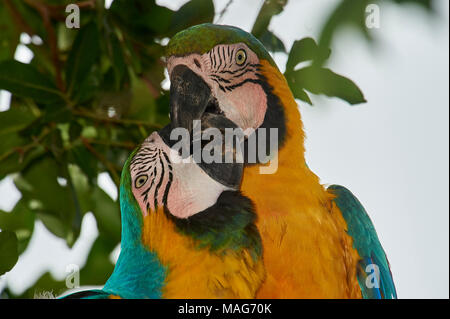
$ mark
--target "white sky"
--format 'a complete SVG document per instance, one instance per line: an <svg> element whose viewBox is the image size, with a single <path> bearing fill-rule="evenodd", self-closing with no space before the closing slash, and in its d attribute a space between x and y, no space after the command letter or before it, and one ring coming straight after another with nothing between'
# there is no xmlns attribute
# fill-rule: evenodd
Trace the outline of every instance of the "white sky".
<svg viewBox="0 0 450 319"><path fill-rule="evenodd" d="M381 28L374 31L381 44L375 48L366 44L358 35L342 33L334 44L330 64L331 69L348 77L359 84L369 103L352 107L337 99L314 98L315 108L301 103L300 107L307 135L307 163L325 184L337 183L348 187L361 201L370 215L389 258L399 298L449 298L449 292L449 140L449 100L448 1L438 0L440 18L429 19L421 10L414 7L385 5L381 7ZM0 288L8 283L14 292L19 293L48 268L59 278L64 278L66 266L72 263L82 266L97 232L94 218L89 213L83 221L82 235L72 250L67 249L63 240L55 238L38 223L30 245L13 270L0 278ZM289 48L294 40L309 36L317 37L318 30L336 0L290 0L284 12L273 19L270 29L275 31ZM235 25L249 31L261 5L261 0L234 1L220 23ZM0 209L11 209L19 198L11 179L0 181ZM114 198L117 194L106 176L102 175L98 181ZM175 9L187 1L183 0L160 0L156 3ZM278 53L274 58L283 71L286 58ZM229 0L215 0L216 12L220 11ZM8 98L0 95L0 104Z"/></svg>

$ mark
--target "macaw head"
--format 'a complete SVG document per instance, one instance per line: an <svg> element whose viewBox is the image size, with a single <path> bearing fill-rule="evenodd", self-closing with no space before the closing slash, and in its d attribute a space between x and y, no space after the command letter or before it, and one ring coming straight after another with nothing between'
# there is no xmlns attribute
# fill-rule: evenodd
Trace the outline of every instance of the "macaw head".
<svg viewBox="0 0 450 319"><path fill-rule="evenodd" d="M171 83L170 92L170 114L173 127L181 127L191 130L193 120L201 120L206 115L214 115L230 121L245 132L251 132L260 128L277 128L279 144L283 142L286 132L286 124L285 107L278 95L274 91L274 81L269 81L268 77L276 79L277 85L282 86L291 94L286 82L270 55L261 43L252 35L236 27L210 24L201 24L185 30L175 35L168 44L166 54L168 71Z"/></svg>
<svg viewBox="0 0 450 319"><path fill-rule="evenodd" d="M175 149L171 148L173 141L169 138L172 132L170 124L159 131L151 134L131 156L124 168L129 172L129 179L122 179L124 183L128 183L131 187L132 193L144 216L151 211L155 211L159 208L163 208L173 216L179 218L186 218L198 213L215 204L220 195L225 191L237 191L241 182L243 171L243 162L236 160L236 150L237 144L221 144L219 153L223 158L219 161L205 161L197 162L192 154L186 156ZM229 127L235 127L231 121L213 114L205 114L199 128L200 133L213 129L220 135L220 140L224 139L224 128ZM232 159L226 162L227 157Z"/></svg>
<svg viewBox="0 0 450 319"><path fill-rule="evenodd" d="M242 175L243 165L238 163L233 163L223 166L221 170L212 170L207 172L190 158L183 159L180 154L169 147L161 136L165 134L165 131L152 133L142 144L129 163L130 178L132 193L138 204L144 216L152 211L156 211L159 208L164 208L173 216L179 218L186 218L196 214L215 204L222 192L237 190Z"/></svg>
<svg viewBox="0 0 450 319"><path fill-rule="evenodd" d="M219 171L214 163L202 167L192 160L192 156L185 158L166 143L171 128L166 128L153 133L130 155L123 168L120 187L120 202L122 226L121 241L121 252L113 274L103 289L110 293L128 298L161 298L163 291L172 291L168 286L168 276L180 278L181 282L188 281L186 272L177 270L184 267L174 267L186 264L185 256L197 258L202 261L211 251L220 252L215 261L222 262L222 252L228 249L244 251L246 258L252 258L250 264L258 269L259 277L252 289L256 289L264 275L262 265L258 261L261 255L261 241L254 222L256 218L252 202L237 190L243 171L243 164L235 162L221 166ZM213 116L204 124L218 126ZM197 250L192 250L192 243L203 251L200 255ZM206 272L199 269L200 277ZM191 264L197 265L196 260L191 260ZM175 286L179 281L173 280ZM234 153L233 149L227 151Z"/></svg>
<svg viewBox="0 0 450 319"><path fill-rule="evenodd" d="M198 165L191 157L184 158L166 143L170 130L166 128L153 133L131 154L125 165L122 173L120 199L122 218L122 246L126 247L144 241L152 249L157 249L151 245L156 244L149 238L157 238L156 243L166 242L158 236L174 239L181 235L195 240L201 247L216 250L245 248L251 250L255 257L259 258L261 251L259 234L254 223L256 216L254 212L253 203L238 190L243 173L243 164L235 161L231 163ZM164 220L173 225L178 230L173 234L173 227L160 223ZM216 125L215 119L210 119L205 122ZM228 149L224 152L235 153L235 149ZM164 248L161 253L168 252ZM189 247L189 242L183 242Z"/></svg>

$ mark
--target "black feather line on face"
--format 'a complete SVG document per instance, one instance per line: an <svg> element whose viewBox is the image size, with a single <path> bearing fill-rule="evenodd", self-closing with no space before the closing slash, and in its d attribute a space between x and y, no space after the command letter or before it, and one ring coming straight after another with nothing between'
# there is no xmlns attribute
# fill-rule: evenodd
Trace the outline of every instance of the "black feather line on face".
<svg viewBox="0 0 450 319"><path fill-rule="evenodd" d="M144 196L144 201L147 205L147 206L149 205L148 200L148 194L152 187L153 187L154 183L154 179L152 179L150 186L142 193Z"/></svg>
<svg viewBox="0 0 450 319"><path fill-rule="evenodd" d="M258 71L261 65L259 64L250 64L250 62L247 62L245 65L235 70L222 70L217 72L220 74L229 74L233 75L242 71L245 69L249 68L255 68L255 71Z"/></svg>
<svg viewBox="0 0 450 319"><path fill-rule="evenodd" d="M234 60L234 53L235 49L234 48L231 52L230 57L229 55L230 61L230 65L232 65Z"/></svg>
<svg viewBox="0 0 450 319"><path fill-rule="evenodd" d="M219 81L220 80L218 80L214 78L211 79L216 82L221 90L224 92L227 91L225 89Z"/></svg>
<svg viewBox="0 0 450 319"><path fill-rule="evenodd" d="M140 162L135 163L135 165L140 165L139 167L133 168L133 172L137 170L144 170L148 165L149 164L155 162L156 158L156 155L154 156L147 161L139 163Z"/></svg>
<svg viewBox="0 0 450 319"><path fill-rule="evenodd" d="M256 72L256 69L255 69L251 67L248 68L244 70L240 73L233 76L233 78L237 78L241 77L249 72Z"/></svg>
<svg viewBox="0 0 450 319"><path fill-rule="evenodd" d="M149 197L153 199L154 209L156 210L158 206L158 193L163 190L161 188L167 169L168 181L164 188L163 204L166 205L168 195L173 179L172 165L171 164L168 155L162 150L158 148L152 149L147 147L143 147L132 160L133 166L130 171L136 172L136 176L146 175L150 181L150 185L140 194L148 212L150 209Z"/></svg>
<svg viewBox="0 0 450 319"><path fill-rule="evenodd" d="M222 49L222 53L224 61L224 64L223 68L227 67L226 58L225 52L225 48L223 45Z"/></svg>
<svg viewBox="0 0 450 319"><path fill-rule="evenodd" d="M262 75L258 74L259 78L258 82L261 86L266 94L267 100L267 110L263 122L255 132L257 141L260 127L261 128L266 130L266 155L272 152L275 150L270 150L270 145L271 135L270 128L276 128L278 132L278 150L283 147L286 137L286 119L282 103L279 97L273 93L273 88L268 83L266 78ZM259 163L249 163L248 155L250 155L248 143L248 139L246 139L244 143L244 153L245 155L244 162L246 166L258 164ZM259 154L259 150L257 149L252 152L256 151L256 154ZM259 143L255 143L257 148Z"/></svg>
<svg viewBox="0 0 450 319"><path fill-rule="evenodd" d="M172 182L173 179L172 166L166 153L164 151L162 152L165 158L168 168L168 181L166 186L165 189L163 197L163 205L166 206L167 206L167 200L170 189Z"/></svg>
<svg viewBox="0 0 450 319"><path fill-rule="evenodd" d="M247 79L243 81L234 85L228 86L225 87L226 90L231 91L247 83L249 83L260 84L261 86L261 81L259 80L251 79Z"/></svg>
<svg viewBox="0 0 450 319"><path fill-rule="evenodd" d="M130 165L134 165L139 162L147 159L150 158L154 157L155 152L144 152L136 155L131 162Z"/></svg>
<svg viewBox="0 0 450 319"><path fill-rule="evenodd" d="M213 50L209 51L211 52L211 56L212 56L211 60L213 69L215 69L216 65L216 57Z"/></svg>
<svg viewBox="0 0 450 319"><path fill-rule="evenodd" d="M212 76L215 80L216 79L221 82L225 83L229 83L227 84L231 83L230 81L214 74L210 76Z"/></svg>
<svg viewBox="0 0 450 319"><path fill-rule="evenodd" d="M198 59L194 59L194 64L201 70L202 69L201 66L200 61L199 63Z"/></svg>
<svg viewBox="0 0 450 319"><path fill-rule="evenodd" d="M159 188L160 188L163 181L164 175L165 173L164 164L161 158L161 152L162 151L158 150L159 156L159 162L161 166L161 170L160 178L157 185L155 189L154 202L154 208L156 212L158 205L158 194Z"/></svg>
<svg viewBox="0 0 450 319"><path fill-rule="evenodd" d="M220 48L217 48L217 54L219 61L219 66L218 64L217 69L221 69L220 68L222 64L222 58L220 52Z"/></svg>

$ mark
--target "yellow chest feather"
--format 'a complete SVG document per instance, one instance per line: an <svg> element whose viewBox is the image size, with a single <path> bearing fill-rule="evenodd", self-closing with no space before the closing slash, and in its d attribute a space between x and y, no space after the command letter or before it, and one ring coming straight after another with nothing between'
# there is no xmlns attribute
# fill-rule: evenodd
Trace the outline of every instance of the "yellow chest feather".
<svg viewBox="0 0 450 319"><path fill-rule="evenodd" d="M297 105L283 76L273 67L263 61L263 73L280 98L285 110L287 135L284 144L278 153L278 169L275 174L261 175L257 165L245 168L241 189L243 194L251 198L255 205L258 217L257 226L262 237L264 266L266 271L266 279L256 294L258 298L362 298L356 274L358 254L352 246L352 239L346 233L347 225L339 210L332 201L332 197L319 182L318 177L308 169L304 160L303 131Z"/></svg>
<svg viewBox="0 0 450 319"><path fill-rule="evenodd" d="M178 231L172 221L167 218L161 209L156 212L150 212L144 219L143 242L150 250L156 252L162 264L166 266L168 270L163 291L163 298L189 299L200 298L210 299L215 298L254 298L257 290L264 278L264 269L261 261L255 261L248 250L243 249L234 251L230 250L217 252L212 252L208 249L198 248L193 238L182 234Z"/></svg>

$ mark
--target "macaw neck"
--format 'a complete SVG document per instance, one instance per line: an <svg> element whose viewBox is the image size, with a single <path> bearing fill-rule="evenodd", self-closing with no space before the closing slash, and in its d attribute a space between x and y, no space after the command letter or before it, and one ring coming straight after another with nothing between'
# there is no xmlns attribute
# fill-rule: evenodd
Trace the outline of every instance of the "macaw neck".
<svg viewBox="0 0 450 319"><path fill-rule="evenodd" d="M131 189L130 177L127 164L125 164L122 176L120 191L121 220L122 226L121 251L113 272L102 290L117 296L124 298L162 298L162 290L167 273L166 267L162 265L156 253L148 250L144 245L142 241L142 237L143 219L141 211L133 196Z"/></svg>
<svg viewBox="0 0 450 319"><path fill-rule="evenodd" d="M305 203L309 201L319 201L324 203L328 200L328 196L319 181L318 177L310 170L306 164L304 156L304 134L302 121L298 106L286 81L284 76L274 67L267 62L262 61L262 73L265 78L272 89L272 93L278 97L283 107L286 127L286 131L283 143L279 147L277 155L278 165L276 172L272 174L262 174L260 169L263 165L252 165L245 167L241 187L243 194L256 201L257 209L260 204L270 207L279 207L285 205L289 205L289 196L304 199ZM261 210L258 210L258 215L261 216ZM285 188L289 186L288 190Z"/></svg>
<svg viewBox="0 0 450 319"><path fill-rule="evenodd" d="M162 290L167 273L166 268L160 262L156 254L147 250L142 244L135 247L127 247L122 245L120 255L112 274L104 286L103 290L113 295L128 299L157 299L162 298Z"/></svg>
<svg viewBox="0 0 450 319"><path fill-rule="evenodd" d="M156 211L152 211L144 217L143 242L151 251L157 252L159 258L164 265L169 265L163 293L163 298L253 298L259 285L264 277L261 255L261 239L254 223L255 216L251 202L236 192L227 191L221 194L216 204L203 211L185 219L181 219L171 216L167 209L160 208Z"/></svg>
<svg viewBox="0 0 450 319"><path fill-rule="evenodd" d="M301 116L297 104L285 78L276 67L272 66L268 61L262 60L260 70L268 88L265 89L268 96L268 108L266 116L270 116L272 118L266 118L264 122L269 122L265 125L263 122L262 126L277 127L279 132L278 134L282 139L278 148L278 165L279 169L307 169L304 157L304 137L303 124L301 120ZM277 111L270 111L270 109L281 109L281 112Z"/></svg>

